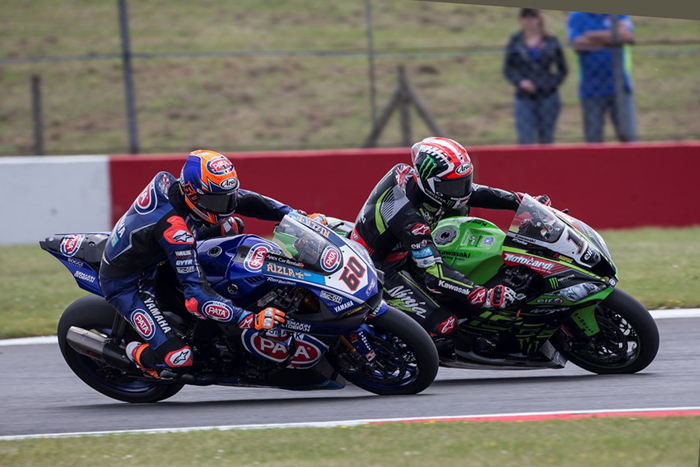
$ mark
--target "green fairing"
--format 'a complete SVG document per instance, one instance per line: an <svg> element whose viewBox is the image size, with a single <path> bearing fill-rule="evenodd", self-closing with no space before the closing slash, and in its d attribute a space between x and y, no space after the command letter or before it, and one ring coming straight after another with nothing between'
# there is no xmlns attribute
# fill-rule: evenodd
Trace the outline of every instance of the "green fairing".
<svg viewBox="0 0 700 467"><path fill-rule="evenodd" d="M291 257L295 257L298 253L295 247L294 249L294 244L297 239L295 236L280 232L276 230L273 236L273 241L285 250L285 253L289 254Z"/></svg>
<svg viewBox="0 0 700 467"><path fill-rule="evenodd" d="M479 218L471 217L454 217L441 220L431 233L444 262L466 276L475 283L482 284L486 282L495 275L503 264L502 257L502 249L505 233L492 223Z"/></svg>
<svg viewBox="0 0 700 467"><path fill-rule="evenodd" d="M598 304L613 292L614 288L608 288L597 293L591 295L577 303L587 302L591 302L591 305L585 308L580 309L571 314L571 318L584 332L589 337L598 333L599 329L595 317L595 310Z"/></svg>

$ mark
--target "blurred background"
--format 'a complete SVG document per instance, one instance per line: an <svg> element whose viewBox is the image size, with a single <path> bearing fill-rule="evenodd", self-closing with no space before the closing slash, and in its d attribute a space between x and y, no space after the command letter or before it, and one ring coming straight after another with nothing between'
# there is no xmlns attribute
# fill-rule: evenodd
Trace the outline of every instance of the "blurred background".
<svg viewBox="0 0 700 467"><path fill-rule="evenodd" d="M517 141L513 115L513 86L503 75L505 48L512 33L520 29L518 9L398 0L303 0L273 0L203 1L156 0L128 2L128 22L133 71L134 125L129 136L118 1L77 0L49 1L4 0L0 17L0 155L129 153L182 152L199 147L230 151L361 147L397 86L397 66L404 65L408 82L444 133L469 145L513 144ZM699 108L700 102L700 21L632 17L636 42L631 53L639 140L646 141L700 140ZM584 142L578 91L578 63L566 35L567 12L543 11L548 31L559 38L570 72L559 89L562 105L555 136L556 143ZM397 112L388 123L375 144L388 147L403 145ZM418 139L432 133L411 107L411 138ZM39 112L42 128L38 147L33 121ZM32 76L37 76L34 89L41 102L32 100ZM608 122L606 140L615 140Z"/></svg>

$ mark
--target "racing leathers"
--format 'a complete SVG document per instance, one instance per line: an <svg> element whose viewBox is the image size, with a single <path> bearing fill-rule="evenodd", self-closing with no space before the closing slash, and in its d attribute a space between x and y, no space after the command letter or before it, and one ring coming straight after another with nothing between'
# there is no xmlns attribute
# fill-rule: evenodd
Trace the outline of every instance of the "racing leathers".
<svg viewBox="0 0 700 467"><path fill-rule="evenodd" d="M430 235L432 229L443 216L467 215L470 207L517 210L520 203L520 194L475 184L467 206L456 210L447 210L433 206L418 186L414 169L410 165L400 164L390 170L375 187L358 216L351 238L366 247L377 267L385 273L385 289L388 300L393 305L407 312L429 332L439 350L449 353L454 341L452 334L457 325L456 316L440 304L434 297L443 295L447 298L456 298L475 306L488 307L496 304L503 297L493 296L503 292L503 286L489 290L475 284L462 274L444 263Z"/></svg>
<svg viewBox="0 0 700 467"><path fill-rule="evenodd" d="M185 203L178 179L169 173L160 171L150 182L115 226L109 238L103 255L99 273L100 284L106 299L136 330L155 352L144 353L143 363L150 368L164 368L162 362L173 371L192 365L192 351L176 333L160 309L155 293L155 282L159 265L168 261L183 289L186 309L198 318L230 323L253 322L252 314L236 306L210 288L199 264L196 248L196 240L239 233L240 225L237 218L230 218L222 225L206 225L193 216ZM239 190L236 213L265 220L280 221L291 208L274 200L246 190Z"/></svg>

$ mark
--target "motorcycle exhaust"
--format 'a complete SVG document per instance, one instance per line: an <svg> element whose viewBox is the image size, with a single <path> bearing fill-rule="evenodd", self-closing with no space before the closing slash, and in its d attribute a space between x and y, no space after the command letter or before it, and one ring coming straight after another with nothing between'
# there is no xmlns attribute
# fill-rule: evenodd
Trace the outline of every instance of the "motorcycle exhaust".
<svg viewBox="0 0 700 467"><path fill-rule="evenodd" d="M68 331L66 337L68 344L78 353L100 360L121 370L126 371L133 370L136 368L126 355L123 349L115 344L107 342L106 338L91 331L80 328L81 327L71 326Z"/></svg>

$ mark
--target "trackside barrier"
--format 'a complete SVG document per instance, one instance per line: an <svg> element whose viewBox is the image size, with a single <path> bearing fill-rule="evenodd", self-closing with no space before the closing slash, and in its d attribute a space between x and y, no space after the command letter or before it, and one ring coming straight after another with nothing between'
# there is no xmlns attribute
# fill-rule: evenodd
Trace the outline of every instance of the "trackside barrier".
<svg viewBox="0 0 700 467"><path fill-rule="evenodd" d="M472 147L469 152L476 168L475 182L510 190L536 194L547 193L557 208L569 208L572 215L585 221L595 228L629 228L647 226L674 227L700 225L700 203L696 200L700 175L700 143L670 144L626 144ZM243 188L256 191L308 212L319 212L353 221L373 187L386 172L397 163L410 163L409 148L376 149L301 151L226 154L234 162ZM185 154L141 156L114 156L110 158L110 174L112 194L112 223L116 222L154 175L162 169L178 176ZM512 213L474 209L471 214L492 220L502 227L507 227L512 217ZM271 234L273 223L245 219L248 233Z"/></svg>
<svg viewBox="0 0 700 467"><path fill-rule="evenodd" d="M37 242L54 233L102 231L111 229L111 208L108 164L109 156L21 157L0 157L0 226L0 244L34 244L38 248Z"/></svg>

